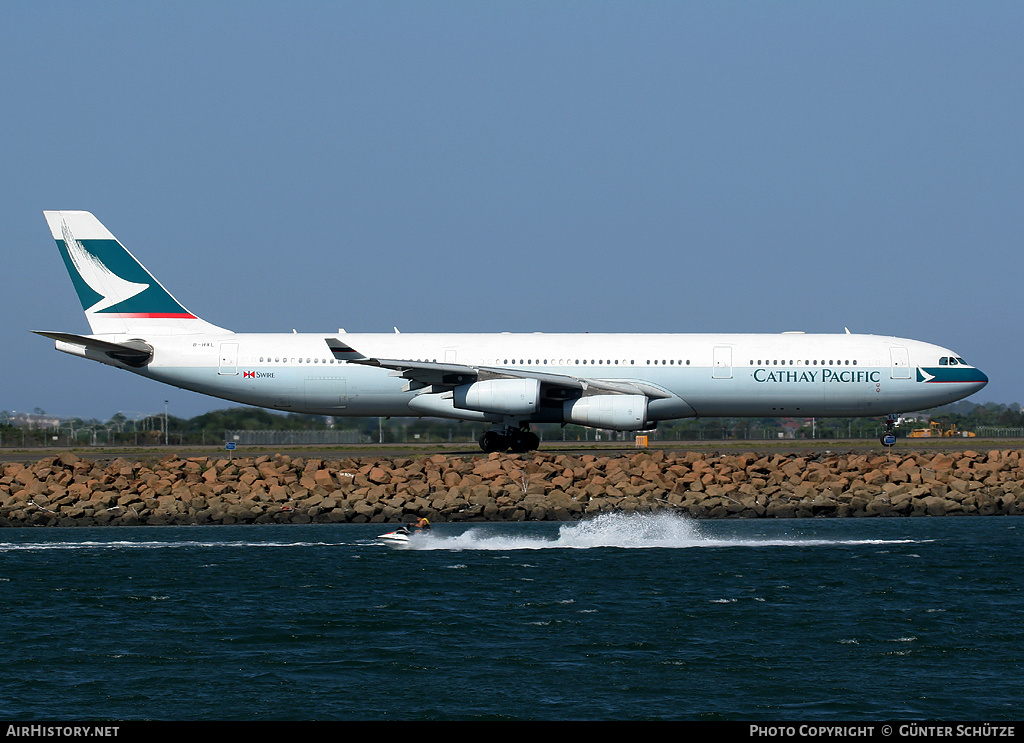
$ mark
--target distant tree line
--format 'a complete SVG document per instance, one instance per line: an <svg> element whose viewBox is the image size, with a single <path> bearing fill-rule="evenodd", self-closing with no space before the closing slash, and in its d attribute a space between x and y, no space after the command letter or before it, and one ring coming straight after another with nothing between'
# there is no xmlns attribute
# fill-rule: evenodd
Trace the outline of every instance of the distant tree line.
<svg viewBox="0 0 1024 743"><path fill-rule="evenodd" d="M359 432L362 441L389 443L451 443L474 442L485 431L486 425L431 418L334 418L323 416L279 413L253 407L238 407L212 411L189 419L161 414L131 417L119 412L106 421L74 418L34 425L32 420L0 410L0 447L93 446L221 445L227 431L300 431L336 429ZM884 418L702 418L662 422L656 431L646 433L651 441L819 439L874 439L884 430ZM985 436L1024 436L1024 413L1019 404L960 403L910 415L918 419L901 422L896 433L903 437L916 428L927 428L929 419L945 429L955 426L958 431L976 431ZM544 424L534 427L544 441L633 441L634 432L599 431L573 425Z"/></svg>

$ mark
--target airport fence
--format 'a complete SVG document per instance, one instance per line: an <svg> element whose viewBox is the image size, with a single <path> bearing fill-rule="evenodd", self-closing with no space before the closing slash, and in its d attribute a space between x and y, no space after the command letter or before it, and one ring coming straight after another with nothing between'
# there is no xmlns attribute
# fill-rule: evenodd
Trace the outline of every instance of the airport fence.
<svg viewBox="0 0 1024 743"><path fill-rule="evenodd" d="M1013 428L986 426L976 427L975 432L978 437L989 438L1019 438L1024 437L1024 428Z"/></svg>
<svg viewBox="0 0 1024 743"><path fill-rule="evenodd" d="M244 446L320 445L353 444L370 443L370 438L365 434L357 430L297 430L293 431L281 430L225 430L225 441Z"/></svg>

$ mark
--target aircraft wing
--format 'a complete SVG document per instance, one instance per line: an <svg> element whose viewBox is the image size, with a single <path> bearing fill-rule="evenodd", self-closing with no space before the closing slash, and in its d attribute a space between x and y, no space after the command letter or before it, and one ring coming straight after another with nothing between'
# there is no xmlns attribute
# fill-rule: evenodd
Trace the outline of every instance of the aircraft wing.
<svg viewBox="0 0 1024 743"><path fill-rule="evenodd" d="M564 399L568 397L601 394L640 394L652 399L674 397L669 391L639 380L608 380L549 373L541 371L503 367L481 366L446 363L360 357L344 359L349 362L391 369L393 375L409 380L406 391L430 387L436 392L450 390L457 386L478 381L497 379L534 379L540 382L547 398Z"/></svg>

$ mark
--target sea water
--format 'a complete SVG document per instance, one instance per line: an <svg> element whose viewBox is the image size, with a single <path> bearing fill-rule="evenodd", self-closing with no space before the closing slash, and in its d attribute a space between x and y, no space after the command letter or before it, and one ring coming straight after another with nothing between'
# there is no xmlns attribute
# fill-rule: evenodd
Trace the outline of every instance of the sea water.
<svg viewBox="0 0 1024 743"><path fill-rule="evenodd" d="M380 542L385 525L26 528L0 531L0 606L4 656L0 684L0 720L804 720L1017 720L1024 716L1022 629L1024 622L1024 521L1012 517L697 521L669 515L613 515L575 523L439 524L400 549Z"/></svg>

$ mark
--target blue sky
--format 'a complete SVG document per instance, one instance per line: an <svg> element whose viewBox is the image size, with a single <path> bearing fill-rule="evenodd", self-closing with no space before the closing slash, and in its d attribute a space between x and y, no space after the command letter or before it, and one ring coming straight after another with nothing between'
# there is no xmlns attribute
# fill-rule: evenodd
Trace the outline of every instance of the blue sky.
<svg viewBox="0 0 1024 743"><path fill-rule="evenodd" d="M229 405L56 352L34 329L87 332L87 325L41 213L45 209L92 210L188 309L235 331L401 331L832 332L891 334L947 345L988 373L991 382L975 401L1024 402L1020 333L1022 216L1024 212L1024 4L1011 2L175 2L11 2L0 5L0 205L3 265L0 409L95 417L169 410L185 418Z"/></svg>

